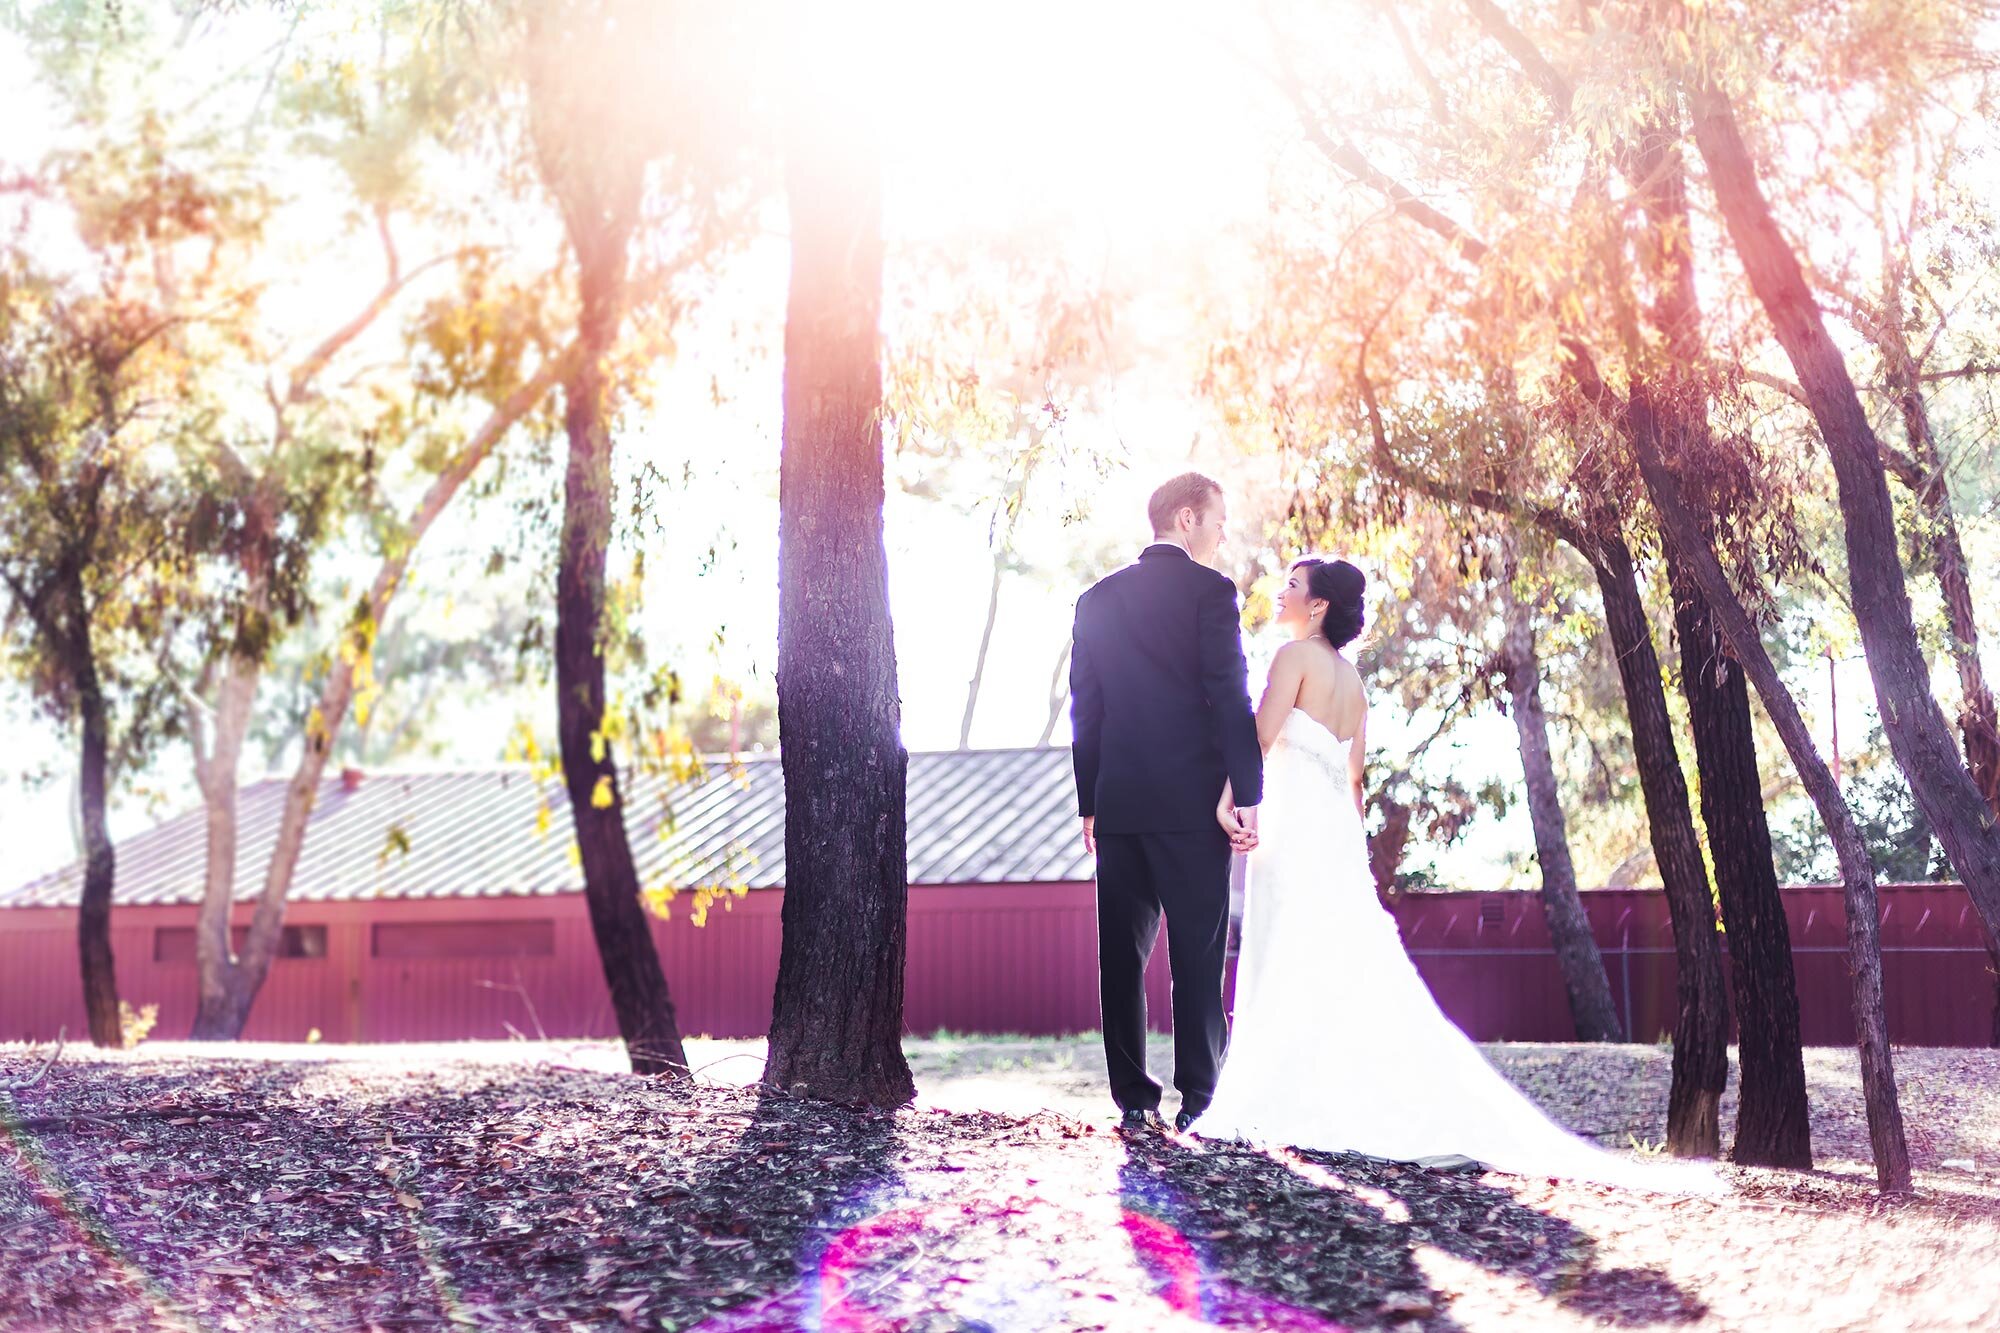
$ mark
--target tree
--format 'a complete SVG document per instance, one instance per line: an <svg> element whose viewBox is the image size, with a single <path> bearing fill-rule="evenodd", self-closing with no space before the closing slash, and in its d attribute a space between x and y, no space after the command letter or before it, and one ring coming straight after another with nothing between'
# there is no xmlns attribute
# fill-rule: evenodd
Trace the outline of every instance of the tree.
<svg viewBox="0 0 2000 1333"><path fill-rule="evenodd" d="M85 866L78 916L78 948L91 1040L104 1048L123 1045L110 920L117 861L108 826L109 795L119 776L141 762L173 726L171 651L179 626L199 605L190 564L214 534L213 515L178 488L160 459L190 422L175 409L184 368L165 340L173 321L136 291L135 272L147 256L147 235L197 233L208 203L176 177L156 176L100 218L110 229L90 279L40 273L20 248L0 254L0 578L9 596L7 647L46 711L76 732ZM52 193L90 186L87 171L48 183Z"/></svg>
<svg viewBox="0 0 2000 1333"><path fill-rule="evenodd" d="M196 930L198 999L193 1038L237 1038L281 942L286 899L328 751L370 661L374 636L416 545L460 485L510 427L536 406L558 376L553 357L537 376L519 368L543 340L524 315L547 293L522 292L471 246L406 267L396 238L400 228L449 235L453 221L417 208L414 160L462 110L436 59L385 13L371 35L372 79L324 32L306 32L324 67L298 58L275 98L265 78L240 147L231 118L248 92L243 70L227 65L217 75L191 21L169 43L141 25L104 33L92 15L73 14L44 61L76 119L109 144L128 134L142 142L148 171L171 173L214 200L205 217L206 262L189 266L169 236L147 233L150 285L183 345L201 312L221 347L206 365L216 409L205 430L182 450L183 472L218 508L218 564L209 574L224 590L197 683L183 686L186 731L207 816L204 890ZM358 518L385 547L376 586L342 609L348 619L323 655L318 706L289 718L304 741L249 929L240 951L232 940L239 835L236 807L241 757L272 651L312 607L315 558ZM299 303L257 278L259 263L278 264L326 203L291 199L271 183L274 146L294 160L302 142L345 183L359 228L381 247L381 284L293 349ZM463 284L409 320L401 356L382 356L396 305L418 282L454 266ZM396 463L438 473L405 521L385 494ZM214 83L187 110L168 111L160 81L198 69ZM113 101L98 92L108 71L153 61L156 75ZM492 414L466 436L458 420L469 403Z"/></svg>
<svg viewBox="0 0 2000 1333"><path fill-rule="evenodd" d="M617 0L568 0L531 7L524 26L531 132L538 169L560 212L575 265L578 349L563 382L568 449L556 588L555 666L560 756L584 875L588 911L613 1006L635 1073L686 1073L688 1065L675 1012L648 923L625 823L605 671L607 557L612 535L612 411L606 373L627 301L631 242L640 220L648 163L664 146L620 105L646 79L646 64L670 49L671 15L658 8Z"/></svg>
<svg viewBox="0 0 2000 1333"><path fill-rule="evenodd" d="M1607 975L1578 890L1540 690L1541 665L1536 651L1533 610L1524 598L1517 559L1509 559L1498 581L1506 635L1495 660L1511 701L1510 713L1520 740L1526 795L1536 847L1544 910L1558 966L1564 980L1578 1041L1623 1041L1626 1035L1616 1011Z"/></svg>
<svg viewBox="0 0 2000 1333"><path fill-rule="evenodd" d="M880 312L882 289L881 180L873 126L849 80L867 80L852 64L806 48L807 35L797 32L785 161L793 256L784 352L784 410L780 494L779 724L786 799L786 891L765 1085L843 1103L889 1107L911 1101L915 1088L901 1048L907 923L906 774L882 521L884 496ZM799 15L802 27L819 32L831 23Z"/></svg>
<svg viewBox="0 0 2000 1333"><path fill-rule="evenodd" d="M1688 707L1703 813L1730 955L1739 1033L1742 1091L1732 1156L1740 1163L1810 1168L1812 1158L1798 1004L1789 937L1763 806L1754 732L1745 681L1723 653L1704 592L1685 572L1686 556L1667 532L1661 542L1681 655L1680 686ZM1703 540L1713 547L1717 518L1735 525L1756 520L1761 501L1745 460L1715 446L1706 374L1708 359L1696 286L1683 167L1659 106L1641 107L1639 132L1614 140L1609 157L1641 206L1644 227L1631 243L1653 298L1643 308L1661 343L1657 355L1648 348L1633 318L1615 320L1624 356L1669 387L1656 398L1669 435L1680 441L1681 457L1705 461ZM1562 123L1576 121L1575 78L1546 57L1536 40L1510 22L1490 0L1467 0L1482 31L1504 50ZM1623 291L1625 237L1609 234L1601 273L1614 309L1629 314L1639 303ZM1593 400L1605 392L1575 356L1570 377ZM1773 544L1782 553L1798 545L1780 513Z"/></svg>
<svg viewBox="0 0 2000 1333"><path fill-rule="evenodd" d="M1791 364L1831 461L1839 497L1852 603L1892 750L1911 783L1912 790L1991 934L2000 936L2000 826L1963 761L1930 687L1929 669L1916 633L1879 440L1863 408L1841 350L1829 334L1815 294L1765 195L1762 169L1738 125L1733 100L1716 82L1713 72L1698 64L1678 71L1685 84L1694 135L1730 238L1751 286Z"/></svg>
<svg viewBox="0 0 2000 1333"><path fill-rule="evenodd" d="M1506 453L1419 467L1397 457L1367 364L1369 333L1344 360L1366 410L1377 475L1399 489L1414 489L1446 504L1474 504L1532 523L1576 548L1596 574L1627 702L1649 828L1674 923L1679 996L1668 1122L1668 1145L1675 1154L1711 1156L1720 1151L1718 1112L1727 1073L1727 1006L1712 894L1684 778L1623 510L1628 464L1585 450L1554 469L1544 456L1531 460L1582 512L1567 511L1563 502L1523 503L1519 461ZM1429 261L1429 275L1448 284L1432 312L1471 343L1476 368L1460 380L1476 385L1490 377L1490 367L1531 359L1523 347L1540 335L1560 349L1554 370L1569 381L1600 382L1595 353L1582 331L1580 294L1553 301L1531 265L1548 265L1549 256L1517 255L1518 238L1498 250L1375 163L1345 131L1342 117L1308 94L1294 57L1298 43L1281 32L1272 41L1278 82L1297 112L1304 135L1339 174L1378 196L1388 217L1435 237L1443 251ZM1558 257L1588 272L1587 229L1569 215L1580 205L1572 187L1544 218L1509 217L1518 235L1553 236L1579 252ZM1507 204L1521 212L1540 204L1521 188L1528 177L1550 173L1549 165L1535 158L1479 174L1479 181L1507 180ZM1357 317L1362 329L1377 329L1406 295L1406 284ZM1424 166L1447 173L1472 161L1455 150L1439 148ZM1441 385L1430 397L1440 418L1460 416ZM1481 443L1491 433L1475 431L1435 438ZM1453 136L1474 133L1446 111ZM1427 87L1442 86L1427 67L1419 67Z"/></svg>
<svg viewBox="0 0 2000 1333"><path fill-rule="evenodd" d="M1765 651L1754 626L1702 535L1696 513L1682 500L1679 483L1667 466L1659 438L1659 425L1642 383L1635 382L1627 400L1639 461L1662 518L1688 562L1737 658L1758 690L1832 838L1841 867L1847 913L1850 980L1871 1146L1880 1188L1893 1193L1910 1188L1910 1161L1902 1124L1883 1008L1877 903L1873 871L1862 836L1831 772L1821 760L1796 704Z"/></svg>

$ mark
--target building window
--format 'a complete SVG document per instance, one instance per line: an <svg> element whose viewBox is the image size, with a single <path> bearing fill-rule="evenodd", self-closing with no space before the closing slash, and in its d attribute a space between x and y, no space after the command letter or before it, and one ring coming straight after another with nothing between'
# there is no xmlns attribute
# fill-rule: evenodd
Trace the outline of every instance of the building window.
<svg viewBox="0 0 2000 1333"><path fill-rule="evenodd" d="M281 959L324 959L327 953L327 927L316 925L287 925L283 927L276 956ZM154 962L172 964L193 964L196 960L196 932L194 927L163 927L155 929ZM232 950L239 955L247 943L248 926L232 927Z"/></svg>
<svg viewBox="0 0 2000 1333"><path fill-rule="evenodd" d="M510 921L462 921L411 923L377 923L371 928L371 950L373 957L391 959L497 957L544 957L554 955L554 922L548 918Z"/></svg>

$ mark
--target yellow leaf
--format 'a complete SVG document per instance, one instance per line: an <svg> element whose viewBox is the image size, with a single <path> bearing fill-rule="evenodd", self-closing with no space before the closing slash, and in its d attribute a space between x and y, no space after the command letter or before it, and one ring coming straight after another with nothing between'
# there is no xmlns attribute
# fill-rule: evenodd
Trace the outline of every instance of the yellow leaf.
<svg viewBox="0 0 2000 1333"><path fill-rule="evenodd" d="M611 778L608 774L599 777L592 791L591 800L592 808L605 809L612 807L615 802Z"/></svg>
<svg viewBox="0 0 2000 1333"><path fill-rule="evenodd" d="M544 803L537 808L535 829L537 836L545 836L549 831L551 824L551 812L548 804Z"/></svg>

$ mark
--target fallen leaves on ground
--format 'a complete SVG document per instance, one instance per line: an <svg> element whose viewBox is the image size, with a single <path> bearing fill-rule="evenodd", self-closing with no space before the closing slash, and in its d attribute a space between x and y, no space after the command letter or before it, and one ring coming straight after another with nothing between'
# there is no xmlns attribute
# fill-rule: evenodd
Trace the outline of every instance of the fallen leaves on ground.
<svg viewBox="0 0 2000 1333"><path fill-rule="evenodd" d="M1868 1327L1962 1328L2000 1325L2000 1280L1987 1275L2000 1244L2000 1178L1989 1155L1973 1170L1924 1170L1914 1198L1883 1200L1843 1147L1841 1063L1814 1058L1816 1141L1831 1169L1809 1175L1729 1169L1730 1196L1703 1200L1147 1137L1127 1142L1103 1124L1061 1116L918 1110L876 1115L757 1093L531 1064L243 1059L207 1054L152 1058L66 1058L42 1083L11 1098L0 1155L0 1327L199 1329L637 1327L741 1333L747 1330L1333 1328ZM1657 1111L1647 1048L1535 1047L1495 1055L1563 1120L1609 1141L1644 1136ZM1909 1108L1935 1159L1981 1151L1963 1120L1990 1110L2000 1054L1953 1051L1923 1066ZM0 1057L0 1078L29 1069L26 1054Z"/></svg>

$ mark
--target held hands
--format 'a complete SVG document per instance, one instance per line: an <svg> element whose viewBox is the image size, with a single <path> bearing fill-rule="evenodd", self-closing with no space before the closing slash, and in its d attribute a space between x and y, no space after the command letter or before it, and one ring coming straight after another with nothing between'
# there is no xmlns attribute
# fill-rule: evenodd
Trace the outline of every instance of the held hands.
<svg viewBox="0 0 2000 1333"><path fill-rule="evenodd" d="M1233 852L1248 853L1258 845L1257 806L1237 807L1231 794L1226 788L1217 810L1218 822L1229 837Z"/></svg>

